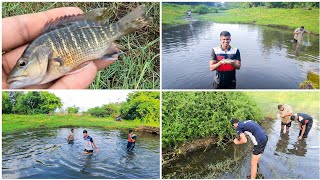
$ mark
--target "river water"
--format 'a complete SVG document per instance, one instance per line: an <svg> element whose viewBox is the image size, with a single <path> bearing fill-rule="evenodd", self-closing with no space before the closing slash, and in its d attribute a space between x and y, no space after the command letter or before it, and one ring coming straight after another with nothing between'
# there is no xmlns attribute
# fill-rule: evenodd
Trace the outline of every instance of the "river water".
<svg viewBox="0 0 320 180"><path fill-rule="evenodd" d="M293 122L289 133L280 133L280 127L281 121L277 120L264 122L262 125L266 131L269 139L267 145L259 163L258 178L273 179L311 179L319 179L320 145L319 146L320 138L319 139L320 130L319 121L314 119L314 123L307 140L298 141L299 128L298 123ZM183 159L177 162L170 167L163 169L163 178L198 178L221 179L241 179L246 178L247 175L250 175L250 167L252 143L248 139L249 144L240 145L228 144L225 148L214 146L204 150L204 149L189 154Z"/></svg>
<svg viewBox="0 0 320 180"><path fill-rule="evenodd" d="M293 43L293 31L283 29L264 26L243 24L224 24L196 21L189 24L163 27L162 42L162 87L165 89L212 89L213 78L216 72L209 70L210 53L212 48L220 45L219 35L221 31L228 30L231 34L231 46L239 48L241 56L241 69L236 72L238 89L297 89L302 81L306 80L308 70L319 68L320 57L319 56L319 35L305 35L301 45Z"/></svg>
<svg viewBox="0 0 320 180"><path fill-rule="evenodd" d="M52 179L61 178L65 179L78 178L83 178L87 179L100 178L108 179L115 178L127 179L140 178L160 178L159 162L160 156L159 157L160 149L159 136L147 133L135 132L138 138L134 150L130 152L126 152L127 138L127 131L117 130L109 130L97 128L85 128L93 139L99 149L92 155L81 155L84 148L83 136L82 132L84 128L79 128L75 129L75 140L73 144L67 144L66 139L70 130L69 128L61 128L57 129L47 129L35 130L3 136L2 151L2 170L3 178L48 178Z"/></svg>

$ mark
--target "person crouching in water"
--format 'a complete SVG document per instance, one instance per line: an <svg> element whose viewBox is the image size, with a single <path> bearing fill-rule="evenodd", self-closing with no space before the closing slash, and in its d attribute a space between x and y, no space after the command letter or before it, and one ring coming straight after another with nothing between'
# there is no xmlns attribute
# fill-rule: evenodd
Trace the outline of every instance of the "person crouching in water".
<svg viewBox="0 0 320 180"><path fill-rule="evenodd" d="M249 136L254 145L252 153L251 166L251 175L247 178L256 179L258 168L259 159L260 159L262 153L263 153L266 146L268 140L268 136L264 130L260 125L255 122L251 120L247 120L242 122L240 122L236 119L232 119L231 122L232 126L236 129L237 133L240 136L237 138L235 138L233 142L238 145L247 143L247 139L246 136L247 134Z"/></svg>
<svg viewBox="0 0 320 180"><path fill-rule="evenodd" d="M83 152L83 154L93 154L93 148L96 149L97 149L96 145L93 140L92 137L89 136L87 130L84 130L83 133L85 144L85 148Z"/></svg>
<svg viewBox="0 0 320 180"><path fill-rule="evenodd" d="M133 134L133 132L130 128L128 136L127 151L132 151L133 150L135 146L135 142L136 136L137 135Z"/></svg>
<svg viewBox="0 0 320 180"><path fill-rule="evenodd" d="M68 143L72 143L74 140L74 130L72 127L70 134L68 136L67 141Z"/></svg>
<svg viewBox="0 0 320 180"><path fill-rule="evenodd" d="M300 130L298 140L302 140L302 138L306 138L308 137L308 133L309 133L313 124L313 118L310 116L306 114L302 113L298 113L296 114L291 116L291 120L293 121L294 120L298 120L298 121L300 125Z"/></svg>

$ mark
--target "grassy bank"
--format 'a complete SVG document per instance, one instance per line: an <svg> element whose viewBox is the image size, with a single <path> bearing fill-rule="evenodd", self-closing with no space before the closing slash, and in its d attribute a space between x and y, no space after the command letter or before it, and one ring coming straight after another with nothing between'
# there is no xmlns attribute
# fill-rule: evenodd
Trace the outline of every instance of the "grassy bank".
<svg viewBox="0 0 320 180"><path fill-rule="evenodd" d="M147 15L153 18L152 22L148 26L142 30L132 33L121 38L117 43L121 45L123 48L128 50L128 53L124 55L120 55L119 60L104 70L98 71L96 78L89 88L92 89L159 89L160 85L160 56L159 45L160 47L159 31L160 17L159 19L160 8L159 3L154 2L148 3L139 3L103 2L57 2L51 3L45 2L6 2L2 4L2 18L19 15L38 12L60 7L78 7L85 12L97 8L106 8L110 17L109 22L112 23L117 21L135 7L141 4L146 4Z"/></svg>
<svg viewBox="0 0 320 180"><path fill-rule="evenodd" d="M141 126L160 127L160 124L154 123L153 124L147 123L142 123L137 121L127 120L123 120L120 122L115 121L113 117L104 118L100 118L89 116L77 116L67 115L63 116L55 115L50 116L44 115L12 115L2 114L2 132L6 134L7 133L11 133L20 131L25 130L40 128L48 128L71 127L100 127L116 129L129 128L135 128Z"/></svg>
<svg viewBox="0 0 320 180"><path fill-rule="evenodd" d="M293 109L293 113L304 112L311 115L316 115L318 119L319 117L319 112L320 104L319 106L320 99L319 94L320 96L320 93L315 91L311 92L286 92L283 91L279 92L246 92L246 94L254 99L259 107L260 107L265 117L272 117L272 118L276 117L276 113L278 112L277 106L280 104L289 104Z"/></svg>
<svg viewBox="0 0 320 180"><path fill-rule="evenodd" d="M295 29L303 25L306 30L310 31L315 34L319 34L319 9L314 8L310 10L300 8L298 9L292 9L274 8L268 9L261 7L254 8L240 8L232 9L228 10L223 13L212 14L207 14L199 16L199 20L210 21L225 23L243 23L263 25L281 27L289 29Z"/></svg>
<svg viewBox="0 0 320 180"><path fill-rule="evenodd" d="M190 8L191 10L191 6L187 5L180 5L164 3L162 5L162 24L168 25L183 24L187 24L188 22L185 18L187 14L186 13Z"/></svg>

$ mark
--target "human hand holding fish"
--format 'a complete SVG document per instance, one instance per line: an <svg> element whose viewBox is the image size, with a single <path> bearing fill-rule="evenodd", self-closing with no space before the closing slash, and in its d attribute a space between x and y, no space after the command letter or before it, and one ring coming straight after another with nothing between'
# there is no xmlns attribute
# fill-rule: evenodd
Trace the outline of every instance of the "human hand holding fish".
<svg viewBox="0 0 320 180"><path fill-rule="evenodd" d="M3 88L37 88L76 89L87 88L95 78L97 71L105 68L116 60L120 51L113 42L119 38L127 34L145 26L148 22L144 16L145 10L145 6L140 6L114 24L106 24L104 13L105 9L95 9L83 15L81 10L77 8L59 8L39 13L11 17L3 19L3 51L7 51L3 56L3 75L2 73Z"/></svg>
<svg viewBox="0 0 320 180"><path fill-rule="evenodd" d="M49 20L66 15L81 14L83 13L81 9L74 7L66 7L62 8L58 8L39 13L16 16L3 19L2 26L2 51L9 51L2 55L2 88L7 90L8 86L6 80L10 72L15 65L17 60L21 57L21 55L27 47L30 42L40 35L43 27ZM56 89L80 89L87 88L91 84L95 77L98 70L104 69L115 61L94 61L94 63L91 63L85 68L80 72L64 76L56 81L41 85L36 85L30 86L27 88L36 89L41 89L45 88ZM118 55L114 55L114 59L118 57Z"/></svg>

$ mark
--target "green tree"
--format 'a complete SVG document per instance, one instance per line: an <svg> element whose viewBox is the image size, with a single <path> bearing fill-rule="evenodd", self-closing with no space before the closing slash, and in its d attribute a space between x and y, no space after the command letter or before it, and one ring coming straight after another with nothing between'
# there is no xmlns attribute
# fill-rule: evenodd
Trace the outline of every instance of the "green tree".
<svg viewBox="0 0 320 180"><path fill-rule="evenodd" d="M55 94L44 91L40 93L40 104L39 113L44 114L52 113L53 112L58 108L62 107L63 105L60 98L55 95Z"/></svg>
<svg viewBox="0 0 320 180"><path fill-rule="evenodd" d="M145 122L149 123L154 122L159 122L160 116L160 96L159 92L135 92L129 94L126 102L125 102L121 105L120 110L121 116L125 118L126 119L134 120L136 119L142 121L140 122Z"/></svg>
<svg viewBox="0 0 320 180"><path fill-rule="evenodd" d="M4 114L8 114L12 113L12 103L10 99L9 94L8 92L2 92L2 113Z"/></svg>
<svg viewBox="0 0 320 180"><path fill-rule="evenodd" d="M67 108L67 112L70 114L74 114L78 113L80 108L75 106L75 105L71 107L69 107Z"/></svg>

